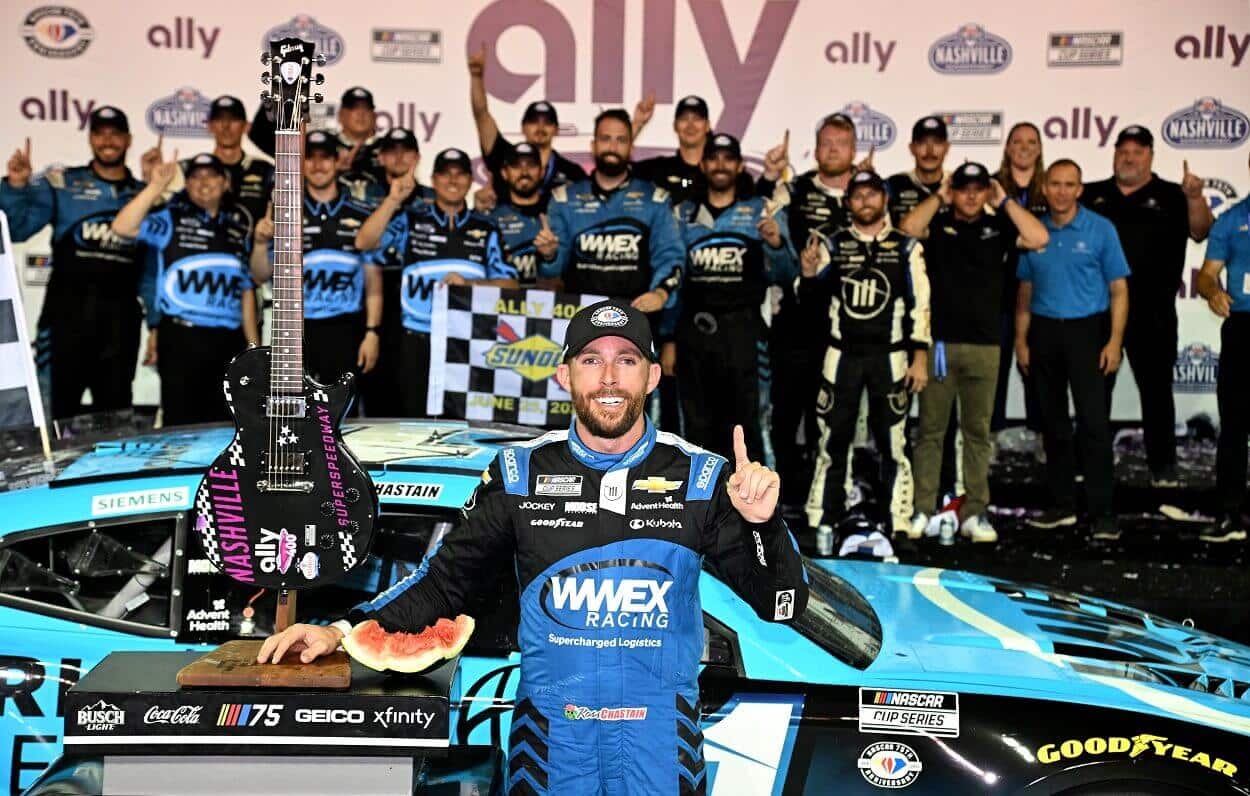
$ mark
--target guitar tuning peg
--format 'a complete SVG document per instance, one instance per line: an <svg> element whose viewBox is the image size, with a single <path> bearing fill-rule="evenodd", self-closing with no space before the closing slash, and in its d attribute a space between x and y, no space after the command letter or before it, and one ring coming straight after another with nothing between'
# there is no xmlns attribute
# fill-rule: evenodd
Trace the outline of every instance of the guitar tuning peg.
<svg viewBox="0 0 1250 796"><path fill-rule="evenodd" d="M321 73L317 73L314 77L314 82L316 85L320 85L324 84L325 80L325 76Z"/></svg>
<svg viewBox="0 0 1250 796"><path fill-rule="evenodd" d="M261 53L261 63L266 66L268 66L272 59L272 54L266 51Z"/></svg>
<svg viewBox="0 0 1250 796"><path fill-rule="evenodd" d="M313 96L313 101L317 103L321 103L325 100L321 93L315 93Z"/></svg>
<svg viewBox="0 0 1250 796"><path fill-rule="evenodd" d="M271 73L267 71L262 73L261 80L262 84L268 84L271 80Z"/></svg>
<svg viewBox="0 0 1250 796"><path fill-rule="evenodd" d="M325 66L327 61L326 56L322 53L316 54L315 61L318 66Z"/></svg>

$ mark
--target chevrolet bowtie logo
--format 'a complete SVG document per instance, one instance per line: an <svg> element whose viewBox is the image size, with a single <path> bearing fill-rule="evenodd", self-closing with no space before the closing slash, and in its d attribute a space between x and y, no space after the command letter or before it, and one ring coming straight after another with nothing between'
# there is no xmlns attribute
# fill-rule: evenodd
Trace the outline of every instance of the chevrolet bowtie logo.
<svg viewBox="0 0 1250 796"><path fill-rule="evenodd" d="M645 479L636 479L633 483L633 489L638 490L642 490L652 494L659 494L675 490L679 488L683 482L681 481L670 481L662 477L656 476L650 476Z"/></svg>

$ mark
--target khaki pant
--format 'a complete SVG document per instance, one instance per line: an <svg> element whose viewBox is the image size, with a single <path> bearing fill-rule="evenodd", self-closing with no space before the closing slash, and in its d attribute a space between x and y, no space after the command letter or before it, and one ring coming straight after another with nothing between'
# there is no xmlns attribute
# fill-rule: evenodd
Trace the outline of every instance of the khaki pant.
<svg viewBox="0 0 1250 796"><path fill-rule="evenodd" d="M942 463L943 442L951 414L952 405L958 400L958 419L962 436L963 476L966 489L966 497L961 510L961 520L985 511L989 503L988 469L991 453L990 428L998 376L1000 352L997 345L945 343L946 376L939 382L935 374L936 352L931 350L929 360L929 381L919 398L919 430L913 458L916 487L916 510L931 514L935 507Z"/></svg>

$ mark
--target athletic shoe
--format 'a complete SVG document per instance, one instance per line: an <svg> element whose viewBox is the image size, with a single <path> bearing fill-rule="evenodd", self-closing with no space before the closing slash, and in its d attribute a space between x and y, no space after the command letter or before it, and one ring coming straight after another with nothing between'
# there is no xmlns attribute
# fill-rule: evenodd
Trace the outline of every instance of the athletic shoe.
<svg viewBox="0 0 1250 796"><path fill-rule="evenodd" d="M1074 526L1077 520L1075 513L1069 509L1052 508L1044 511L1041 515L1029 518L1025 521L1031 527L1043 529L1050 529Z"/></svg>
<svg viewBox="0 0 1250 796"><path fill-rule="evenodd" d="M1154 488L1175 488L1180 486L1179 476L1175 466L1170 466L1158 473L1151 476L1151 486Z"/></svg>
<svg viewBox="0 0 1250 796"><path fill-rule="evenodd" d="M960 530L963 535L975 543L991 543L999 541L997 532L984 514L979 514L968 518L963 522Z"/></svg>
<svg viewBox="0 0 1250 796"><path fill-rule="evenodd" d="M1122 532L1115 517L1108 515L1096 518L1093 522L1093 529L1092 538L1099 540L1114 541L1120 539Z"/></svg>
<svg viewBox="0 0 1250 796"><path fill-rule="evenodd" d="M1245 528L1236 517L1226 517L1216 525L1210 527L1199 535L1199 540L1218 543L1246 540L1247 536Z"/></svg>
<svg viewBox="0 0 1250 796"><path fill-rule="evenodd" d="M922 512L918 512L913 519L909 528L906 533L908 538L914 540L921 539L925 535L929 519L927 515Z"/></svg>

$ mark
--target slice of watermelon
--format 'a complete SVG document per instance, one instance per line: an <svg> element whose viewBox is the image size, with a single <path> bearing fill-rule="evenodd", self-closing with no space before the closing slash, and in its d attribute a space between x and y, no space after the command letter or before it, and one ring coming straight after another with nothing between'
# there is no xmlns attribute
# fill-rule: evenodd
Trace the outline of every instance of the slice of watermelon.
<svg viewBox="0 0 1250 796"><path fill-rule="evenodd" d="M454 621L443 618L416 634L399 632L389 633L375 620L366 621L354 627L352 633L342 639L343 648L357 661L373 670L412 673L422 673L461 653L476 626L472 617L460 615Z"/></svg>

